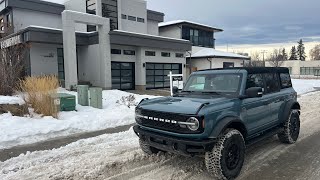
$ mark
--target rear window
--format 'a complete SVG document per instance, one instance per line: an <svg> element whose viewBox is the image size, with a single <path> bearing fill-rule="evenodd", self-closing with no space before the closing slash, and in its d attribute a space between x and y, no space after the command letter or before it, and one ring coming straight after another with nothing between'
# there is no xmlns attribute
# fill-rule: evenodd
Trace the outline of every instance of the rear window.
<svg viewBox="0 0 320 180"><path fill-rule="evenodd" d="M290 74L288 73L280 73L281 87L283 89L292 87L292 83L291 81Z"/></svg>

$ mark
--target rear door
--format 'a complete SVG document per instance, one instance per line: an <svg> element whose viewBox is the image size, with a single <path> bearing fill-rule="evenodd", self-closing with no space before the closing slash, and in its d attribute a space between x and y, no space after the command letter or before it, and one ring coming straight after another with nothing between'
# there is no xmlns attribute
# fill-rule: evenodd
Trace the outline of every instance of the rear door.
<svg viewBox="0 0 320 180"><path fill-rule="evenodd" d="M270 111L268 117L264 123L264 125L266 128L270 127L270 128L278 124L280 110L283 103L284 99L280 90L281 90L280 83L279 74L277 73L265 73L264 76L266 89L265 90L265 97L269 107Z"/></svg>

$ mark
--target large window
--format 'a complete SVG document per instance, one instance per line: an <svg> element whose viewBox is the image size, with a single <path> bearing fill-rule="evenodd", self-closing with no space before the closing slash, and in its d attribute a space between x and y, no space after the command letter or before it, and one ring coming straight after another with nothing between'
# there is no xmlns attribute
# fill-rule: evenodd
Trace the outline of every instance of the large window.
<svg viewBox="0 0 320 180"><path fill-rule="evenodd" d="M117 0L104 0L102 4L102 17L105 17L110 19L110 30L113 30L118 29L118 5ZM86 0L87 12L87 13L92 14L96 14L96 0ZM96 31L96 26L88 25L88 31Z"/></svg>
<svg viewBox="0 0 320 180"><path fill-rule="evenodd" d="M234 67L234 63L232 62L223 62L223 68L229 68Z"/></svg>
<svg viewBox="0 0 320 180"><path fill-rule="evenodd" d="M115 62L112 62L111 64L112 78L112 87L113 89L128 90L134 89L135 83L134 84L135 79L134 70L135 68L134 63Z"/></svg>
<svg viewBox="0 0 320 180"><path fill-rule="evenodd" d="M209 47L214 48L214 41L213 32L207 31L202 30L193 28L187 26L183 26L182 29L182 39L189 40L193 43L194 47L195 46Z"/></svg>
<svg viewBox="0 0 320 180"><path fill-rule="evenodd" d="M317 73L320 68L320 67L301 67L300 70L300 75L317 75Z"/></svg>
<svg viewBox="0 0 320 180"><path fill-rule="evenodd" d="M146 73L147 89L162 88L166 88L170 87L170 79L168 76L171 70L173 74L182 74L182 64L169 64L151 63L147 63L146 68Z"/></svg>

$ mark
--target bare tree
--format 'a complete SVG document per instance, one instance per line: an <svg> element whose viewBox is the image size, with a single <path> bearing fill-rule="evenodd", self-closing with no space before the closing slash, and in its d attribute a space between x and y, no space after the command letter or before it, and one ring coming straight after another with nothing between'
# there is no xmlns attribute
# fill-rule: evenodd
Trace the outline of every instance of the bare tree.
<svg viewBox="0 0 320 180"><path fill-rule="evenodd" d="M245 66L250 67L263 67L265 66L265 62L260 59L260 53L256 51L255 52L251 52L251 61L249 63L245 64Z"/></svg>
<svg viewBox="0 0 320 180"><path fill-rule="evenodd" d="M14 28L13 24L5 24L5 31L1 35L2 41L0 45L0 95L12 95L16 89L19 79L25 75L26 59L27 51L29 48L28 44L22 42L19 36L15 36L11 37L10 35L14 32Z"/></svg>
<svg viewBox="0 0 320 180"><path fill-rule="evenodd" d="M272 65L270 66L277 67L281 67L284 62L284 58L282 54L282 49L274 49L273 53L271 53L269 58L266 60Z"/></svg>
<svg viewBox="0 0 320 180"><path fill-rule="evenodd" d="M257 51L253 51L255 52L251 52L251 60L254 61L260 61L261 60L260 57L260 53Z"/></svg>
<svg viewBox="0 0 320 180"><path fill-rule="evenodd" d="M320 60L320 44L317 45L310 50L310 56L311 60Z"/></svg>

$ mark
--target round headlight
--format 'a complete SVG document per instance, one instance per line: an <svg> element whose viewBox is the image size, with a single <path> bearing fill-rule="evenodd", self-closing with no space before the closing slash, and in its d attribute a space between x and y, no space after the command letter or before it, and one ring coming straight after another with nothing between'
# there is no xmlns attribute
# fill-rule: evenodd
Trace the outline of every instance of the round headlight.
<svg viewBox="0 0 320 180"><path fill-rule="evenodd" d="M190 131L195 131L199 129L199 126L200 124L198 119L194 117L190 117L192 118L189 118L186 122L191 124L187 125L188 129L192 130Z"/></svg>

